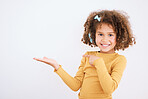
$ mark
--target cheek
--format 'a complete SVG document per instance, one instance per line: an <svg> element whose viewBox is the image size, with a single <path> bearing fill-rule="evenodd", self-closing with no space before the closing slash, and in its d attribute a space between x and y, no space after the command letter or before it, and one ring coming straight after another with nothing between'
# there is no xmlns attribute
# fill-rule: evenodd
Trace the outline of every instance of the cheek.
<svg viewBox="0 0 148 99"><path fill-rule="evenodd" d="M110 41L113 43L116 43L116 37L112 37L111 39L110 37Z"/></svg>
<svg viewBox="0 0 148 99"><path fill-rule="evenodd" d="M102 38L96 37L95 41L96 41L97 44L100 43L101 39Z"/></svg>

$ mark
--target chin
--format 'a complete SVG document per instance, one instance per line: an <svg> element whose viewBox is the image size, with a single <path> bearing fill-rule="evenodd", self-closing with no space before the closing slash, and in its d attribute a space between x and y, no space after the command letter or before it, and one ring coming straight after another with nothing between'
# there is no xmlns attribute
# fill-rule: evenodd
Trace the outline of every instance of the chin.
<svg viewBox="0 0 148 99"><path fill-rule="evenodd" d="M100 50L101 52L108 53L110 51L106 50Z"/></svg>
<svg viewBox="0 0 148 99"><path fill-rule="evenodd" d="M114 52L114 49L100 49L101 52L106 53Z"/></svg>

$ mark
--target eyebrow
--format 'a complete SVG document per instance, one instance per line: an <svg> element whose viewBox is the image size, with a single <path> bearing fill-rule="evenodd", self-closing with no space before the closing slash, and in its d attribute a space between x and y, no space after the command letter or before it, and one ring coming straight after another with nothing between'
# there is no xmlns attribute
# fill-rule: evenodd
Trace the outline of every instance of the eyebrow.
<svg viewBox="0 0 148 99"><path fill-rule="evenodd" d="M104 33L99 31L98 31L97 33ZM114 32L106 32L109 33L116 33Z"/></svg>

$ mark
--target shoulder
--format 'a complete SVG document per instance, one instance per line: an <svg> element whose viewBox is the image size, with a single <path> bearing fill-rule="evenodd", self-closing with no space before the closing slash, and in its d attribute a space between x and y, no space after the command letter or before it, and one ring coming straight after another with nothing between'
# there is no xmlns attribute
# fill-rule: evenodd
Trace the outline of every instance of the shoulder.
<svg viewBox="0 0 148 99"><path fill-rule="evenodd" d="M121 60L126 60L126 57L123 55L118 55L118 57L117 58Z"/></svg>
<svg viewBox="0 0 148 99"><path fill-rule="evenodd" d="M86 53L84 54L88 55L92 55L96 53L96 51L86 51Z"/></svg>
<svg viewBox="0 0 148 99"><path fill-rule="evenodd" d="M127 60L125 56L123 55L119 55L118 53L118 55L115 59L115 63L127 63Z"/></svg>

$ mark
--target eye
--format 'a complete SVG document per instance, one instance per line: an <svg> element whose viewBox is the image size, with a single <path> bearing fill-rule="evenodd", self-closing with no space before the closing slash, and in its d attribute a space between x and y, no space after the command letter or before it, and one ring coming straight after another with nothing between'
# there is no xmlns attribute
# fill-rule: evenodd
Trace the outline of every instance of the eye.
<svg viewBox="0 0 148 99"><path fill-rule="evenodd" d="M114 36L111 34L109 34L109 36Z"/></svg>
<svg viewBox="0 0 148 99"><path fill-rule="evenodd" d="M103 34L98 34L99 36L103 36Z"/></svg>

